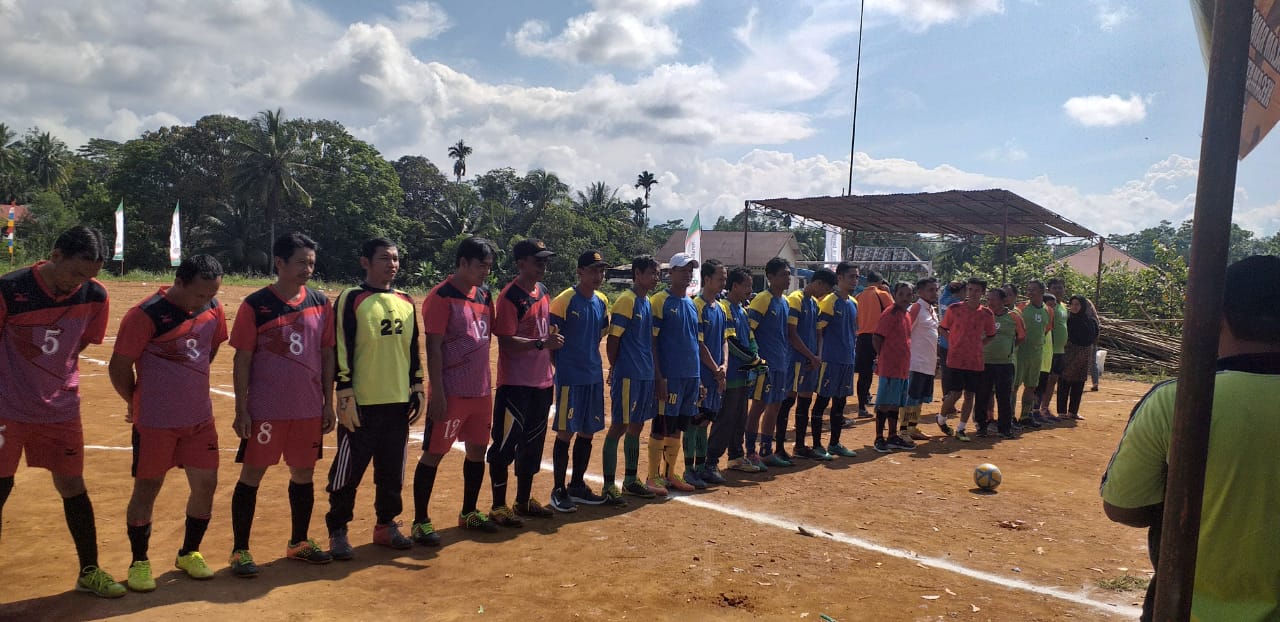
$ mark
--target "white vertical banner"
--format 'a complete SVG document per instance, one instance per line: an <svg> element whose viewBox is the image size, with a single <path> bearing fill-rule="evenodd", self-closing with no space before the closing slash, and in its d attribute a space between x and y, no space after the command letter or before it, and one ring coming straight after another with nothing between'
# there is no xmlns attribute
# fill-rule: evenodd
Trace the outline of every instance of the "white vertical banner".
<svg viewBox="0 0 1280 622"><path fill-rule="evenodd" d="M115 228L116 232L114 246L114 251L113 260L120 261L124 260L124 221L123 198L119 203L115 213Z"/></svg>
<svg viewBox="0 0 1280 622"><path fill-rule="evenodd" d="M839 262L843 260L842 255L842 231L827 228L825 232L824 260L827 264L828 268L834 269Z"/></svg>
<svg viewBox="0 0 1280 622"><path fill-rule="evenodd" d="M169 239L169 257L171 265L175 267L181 265L181 247L180 224L180 202L175 204L175 206L172 217L171 229Z"/></svg>
<svg viewBox="0 0 1280 622"><path fill-rule="evenodd" d="M701 249L701 239L700 212L696 212L686 236L684 252L698 262L700 267L702 262ZM695 296L701 289L701 269L699 268L694 270L688 290L688 296Z"/></svg>

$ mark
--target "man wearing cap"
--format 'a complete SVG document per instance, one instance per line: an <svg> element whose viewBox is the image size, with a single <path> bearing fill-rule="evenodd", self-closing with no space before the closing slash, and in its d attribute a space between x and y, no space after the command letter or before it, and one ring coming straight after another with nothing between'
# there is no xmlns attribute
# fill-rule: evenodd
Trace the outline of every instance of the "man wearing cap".
<svg viewBox="0 0 1280 622"><path fill-rule="evenodd" d="M699 262L688 254L678 252L670 258L670 283L667 289L650 297L653 319L653 341L656 358L655 373L656 395L659 399L658 414L653 420L649 445L649 488L667 487L686 492L706 485L695 477L694 482L686 482L679 469L679 455L682 444L681 437L697 412L700 395L700 343L702 335L698 329L697 310L687 291L694 271L699 268ZM659 464L665 459L667 469L659 470Z"/></svg>
<svg viewBox="0 0 1280 622"><path fill-rule="evenodd" d="M517 526L520 521L514 516L548 518L553 513L530 496L534 476L540 469L548 416L553 399L553 370L550 354L564 346L564 337L550 328L550 294L543 282L548 258L556 255L539 239L525 239L515 244L512 253L518 274L502 291L496 303L496 315L492 332L498 339L498 386L495 398L492 425L492 443L488 451L493 499L490 517L501 524ZM513 512L507 505L508 466L514 462L517 482Z"/></svg>
<svg viewBox="0 0 1280 622"><path fill-rule="evenodd" d="M551 326L564 337L564 346L551 354L554 365L555 407L553 428L557 435L553 445L553 468L554 486L551 496L551 507L560 512L576 512L577 504L602 505L606 499L592 492L583 479L590 459L593 435L604 428L603 374L599 343L609 326L608 301L605 295L597 291L603 280L607 264L599 251L591 250L581 254L577 261L578 285L563 291L551 303ZM573 479L569 486L564 485L569 460L570 440L577 434L573 447Z"/></svg>

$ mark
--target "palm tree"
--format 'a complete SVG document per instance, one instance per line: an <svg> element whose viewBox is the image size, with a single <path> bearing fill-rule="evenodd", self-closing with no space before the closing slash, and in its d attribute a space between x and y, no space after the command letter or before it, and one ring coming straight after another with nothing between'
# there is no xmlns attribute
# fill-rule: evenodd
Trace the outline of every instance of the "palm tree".
<svg viewBox="0 0 1280 622"><path fill-rule="evenodd" d="M521 182L520 196L528 207L524 229L527 237L544 210L551 203L567 194L570 188L554 174L541 169L536 169L529 172Z"/></svg>
<svg viewBox="0 0 1280 622"><path fill-rule="evenodd" d="M48 190L58 190L68 182L71 171L71 153L64 142L47 132L38 133L33 130L21 143L19 149L24 157L27 175L41 188Z"/></svg>
<svg viewBox="0 0 1280 622"><path fill-rule="evenodd" d="M644 209L647 210L650 205L650 194L652 186L659 183L655 175L645 169L638 175L634 188L644 188ZM635 222L639 223L648 219L637 217ZM644 228L641 224L638 228Z"/></svg>
<svg viewBox="0 0 1280 622"><path fill-rule="evenodd" d="M466 158L470 156L473 152L472 148L466 145L463 140L459 140L456 144L450 147L448 151L448 157L455 160L453 171L459 184L462 178L466 173Z"/></svg>
<svg viewBox="0 0 1280 622"><path fill-rule="evenodd" d="M302 141L296 132L284 122L282 109L261 111L251 122L249 132L232 140L231 146L238 159L232 173L232 186L234 191L246 199L261 203L269 228L269 245L275 238L275 224L281 205L286 198L296 199L305 206L311 206L311 196L298 180L301 171L310 167L303 163Z"/></svg>
<svg viewBox="0 0 1280 622"><path fill-rule="evenodd" d="M21 171L21 157L13 142L15 134L6 124L0 123L0 203L6 203L17 194L18 186L17 174Z"/></svg>
<svg viewBox="0 0 1280 622"><path fill-rule="evenodd" d="M426 222L430 242L437 247L448 241L463 235L490 235L494 233L492 223L488 213L480 203L473 192L451 192L445 200L431 207Z"/></svg>
<svg viewBox="0 0 1280 622"><path fill-rule="evenodd" d="M648 207L644 200L638 197L626 205L632 214L632 225L639 231L643 231L647 224L647 220L646 211Z"/></svg>
<svg viewBox="0 0 1280 622"><path fill-rule="evenodd" d="M588 186L586 192L578 191L575 206L583 215L593 220L604 222L612 220L625 221L628 210L627 206L616 198L617 189L612 189L604 182L594 182Z"/></svg>
<svg viewBox="0 0 1280 622"><path fill-rule="evenodd" d="M248 206L242 201L238 206L219 201L213 212L200 217L192 232L194 239L208 252L216 257L230 270L263 270L270 271L268 254L261 250L262 243L270 244L272 240L262 240L262 231L253 218Z"/></svg>

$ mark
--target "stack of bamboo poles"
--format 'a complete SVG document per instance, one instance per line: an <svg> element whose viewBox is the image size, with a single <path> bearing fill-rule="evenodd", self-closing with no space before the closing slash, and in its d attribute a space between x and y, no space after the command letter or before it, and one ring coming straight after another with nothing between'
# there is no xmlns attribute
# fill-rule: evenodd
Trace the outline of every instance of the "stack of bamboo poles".
<svg viewBox="0 0 1280 622"><path fill-rule="evenodd" d="M1121 319L1104 315L1101 319L1101 328L1097 347L1107 350L1106 371L1174 376L1178 371L1181 342L1180 332L1182 320Z"/></svg>

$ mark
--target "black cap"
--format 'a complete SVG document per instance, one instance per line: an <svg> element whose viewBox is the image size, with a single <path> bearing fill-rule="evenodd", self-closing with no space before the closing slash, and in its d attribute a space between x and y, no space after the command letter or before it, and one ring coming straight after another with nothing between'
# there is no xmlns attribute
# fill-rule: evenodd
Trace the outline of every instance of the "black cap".
<svg viewBox="0 0 1280 622"><path fill-rule="evenodd" d="M516 243L513 248L513 256L515 260L522 259L528 257L547 258L555 255L555 253L547 249L545 244L542 240L534 238L528 238Z"/></svg>
<svg viewBox="0 0 1280 622"><path fill-rule="evenodd" d="M607 266L608 264L604 261L601 253L597 250L590 250L581 254L578 259L577 264L578 268L586 268L596 266Z"/></svg>

